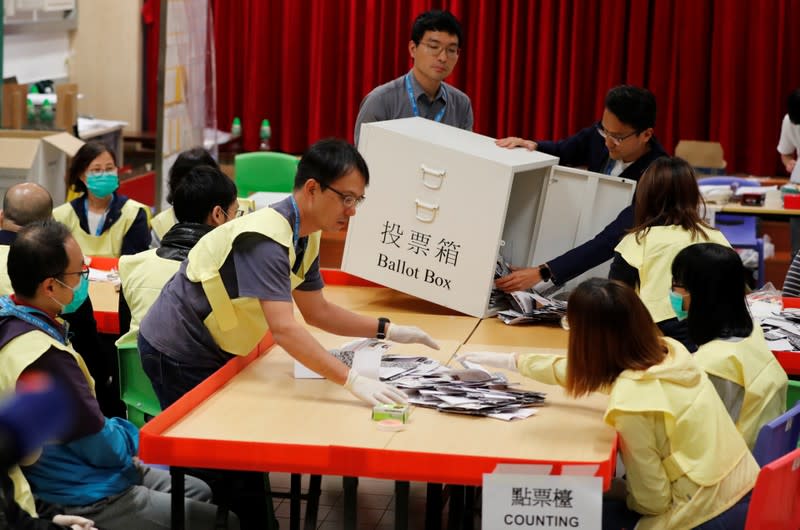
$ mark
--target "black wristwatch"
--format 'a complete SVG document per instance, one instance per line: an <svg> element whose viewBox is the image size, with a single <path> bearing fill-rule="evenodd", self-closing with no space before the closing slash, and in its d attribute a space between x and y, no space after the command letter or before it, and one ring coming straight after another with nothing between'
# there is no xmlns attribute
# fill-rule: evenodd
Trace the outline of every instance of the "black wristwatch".
<svg viewBox="0 0 800 530"><path fill-rule="evenodd" d="M387 326L390 322L389 318L381 317L378 320L378 326L377 331L376 338L382 340L386 338L386 334Z"/></svg>
<svg viewBox="0 0 800 530"><path fill-rule="evenodd" d="M542 281L544 282L548 281L552 278L552 274L547 264L543 264L538 267L538 268L540 275Z"/></svg>

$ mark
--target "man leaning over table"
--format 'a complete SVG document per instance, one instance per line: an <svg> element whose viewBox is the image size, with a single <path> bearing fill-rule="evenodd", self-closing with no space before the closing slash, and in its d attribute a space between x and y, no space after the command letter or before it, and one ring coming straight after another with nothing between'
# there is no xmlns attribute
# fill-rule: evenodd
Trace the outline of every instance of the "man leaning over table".
<svg viewBox="0 0 800 530"><path fill-rule="evenodd" d="M438 349L438 345L422 330L356 314L325 300L318 256L321 230L342 230L362 200L369 178L366 162L352 145L340 140L328 139L313 144L299 162L293 195L271 206L220 226L202 238L189 254L141 323L138 344L144 367L163 406L168 406L235 356L247 355L258 343L269 328L276 343L301 363L333 382L342 385L358 398L370 404L405 402L405 394L389 385L361 375L332 356L293 315L295 303L308 324L338 335L383 338L402 343L419 343Z"/></svg>

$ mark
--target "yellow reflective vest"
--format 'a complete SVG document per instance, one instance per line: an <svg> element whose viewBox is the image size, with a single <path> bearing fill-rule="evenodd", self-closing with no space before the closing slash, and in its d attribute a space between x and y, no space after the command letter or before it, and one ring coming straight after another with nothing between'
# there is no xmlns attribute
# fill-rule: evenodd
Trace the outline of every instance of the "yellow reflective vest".
<svg viewBox="0 0 800 530"><path fill-rule="evenodd" d="M109 229L98 236L86 233L80 226L80 220L70 203L62 204L53 210L53 217L58 221L66 225L86 256L117 257L121 255L123 239L133 224L139 211L143 209L148 212L148 207L129 198L122 206L120 216Z"/></svg>
<svg viewBox="0 0 800 530"><path fill-rule="evenodd" d="M19 377L24 370L52 347L66 352L73 356L86 379L93 394L94 394L94 382L82 358L71 346L62 344L41 330L32 330L16 337L7 343L0 351L0 394L7 394L14 391ZM27 512L32 516L37 517L34 501L30 486L17 465L10 470L9 475L14 485L15 501Z"/></svg>
<svg viewBox="0 0 800 530"><path fill-rule="evenodd" d="M761 426L785 412L788 381L787 375L770 350L764 338L759 324L754 321L754 329L750 336L740 341L714 340L700 346L694 355L694 359L707 373L732 382L744 389L744 397L736 426L748 445L752 449Z"/></svg>
<svg viewBox="0 0 800 530"><path fill-rule="evenodd" d="M704 233L708 236L707 240L701 237L694 239L689 231L679 226L653 226L636 241L636 234L632 233L625 236L615 249L629 265L637 269L639 273L639 284L637 292L656 323L674 318L675 314L669 302L669 293L672 278L671 267L675 256L684 248L692 244L708 242L715 243L730 247L730 244L719 230L704 228Z"/></svg>
<svg viewBox="0 0 800 530"><path fill-rule="evenodd" d="M302 283L319 253L320 231L309 234L307 246L298 270L294 272L296 257L293 241L293 231L286 218L273 208L265 208L251 214L221 225L202 238L188 254L187 277L191 282L200 282L211 307L211 311L204 323L220 348L229 353L242 356L250 353L269 329L259 299L244 297L230 299L223 283L220 270L231 251L235 239L244 233L257 233L273 240L289 250L289 268L286 272L290 278L292 290Z"/></svg>
<svg viewBox="0 0 800 530"><path fill-rule="evenodd" d="M627 471L628 507L644 515L636 525L637 530L670 530L678 528L693 528L730 508L754 486L759 468L716 393L715 388L682 344L670 338L663 338L670 351L662 363L640 371L624 370L607 390L610 399L603 419L618 431L623 461ZM567 364L566 357L542 354L520 354L518 361L519 373L545 383L565 385Z"/></svg>
<svg viewBox="0 0 800 530"><path fill-rule="evenodd" d="M117 340L116 344L119 345L131 343L136 344L140 324L146 314L159 295L166 284L179 269L181 262L175 260L159 257L156 253L157 249L153 249L133 255L121 256L118 266L123 295L130 309L131 320L129 331Z"/></svg>
<svg viewBox="0 0 800 530"><path fill-rule="evenodd" d="M151 228L160 241L169 229L177 223L173 208L171 207L154 216L151 221Z"/></svg>
<svg viewBox="0 0 800 530"><path fill-rule="evenodd" d="M13 290L7 268L7 264L10 245L0 245L0 296L4 296L12 294Z"/></svg>

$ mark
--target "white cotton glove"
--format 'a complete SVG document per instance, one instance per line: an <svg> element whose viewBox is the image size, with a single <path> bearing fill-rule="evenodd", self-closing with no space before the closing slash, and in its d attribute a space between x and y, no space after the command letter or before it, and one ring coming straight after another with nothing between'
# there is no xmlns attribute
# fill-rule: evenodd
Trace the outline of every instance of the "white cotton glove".
<svg viewBox="0 0 800 530"><path fill-rule="evenodd" d="M411 343L418 343L423 344L433 349L440 349L439 345L426 333L416 326L406 326L394 324L389 324L388 330L386 335L387 339L395 342L408 344Z"/></svg>
<svg viewBox="0 0 800 530"><path fill-rule="evenodd" d="M58 514L53 517L53 523L61 526L65 526L69 527L73 530L97 530L94 526L94 522L88 519L79 516Z"/></svg>
<svg viewBox="0 0 800 530"><path fill-rule="evenodd" d="M495 367L515 371L517 370L516 353L478 352L468 352L456 357L456 360L460 362L466 361L482 365Z"/></svg>
<svg viewBox="0 0 800 530"><path fill-rule="evenodd" d="M390 385L377 380L360 375L356 370L350 369L347 380L344 385L355 397L373 406L380 403L391 404L400 404L407 403L407 397L405 393Z"/></svg>

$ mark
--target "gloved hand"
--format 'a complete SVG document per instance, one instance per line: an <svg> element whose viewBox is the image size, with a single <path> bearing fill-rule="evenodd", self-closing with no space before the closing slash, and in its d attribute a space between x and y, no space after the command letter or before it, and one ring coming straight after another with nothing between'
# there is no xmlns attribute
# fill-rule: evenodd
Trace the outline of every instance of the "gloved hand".
<svg viewBox="0 0 800 530"><path fill-rule="evenodd" d="M350 369L344 387L348 390L356 397L373 406L380 403L391 404L400 403L398 404L407 403L407 397L405 393L390 385L383 382L360 375L356 370Z"/></svg>
<svg viewBox="0 0 800 530"><path fill-rule="evenodd" d="M426 333L416 326L405 326L394 324L389 324L387 334L387 339L395 342L408 344L409 343L418 343L423 344L433 349L440 349L439 345Z"/></svg>
<svg viewBox="0 0 800 530"><path fill-rule="evenodd" d="M94 526L94 522L88 519L79 516L58 514L53 517L53 523L57 525L70 527L73 530L97 530Z"/></svg>
<svg viewBox="0 0 800 530"><path fill-rule="evenodd" d="M456 357L456 361L468 361L473 363L515 371L517 370L516 353L475 352L467 352Z"/></svg>

